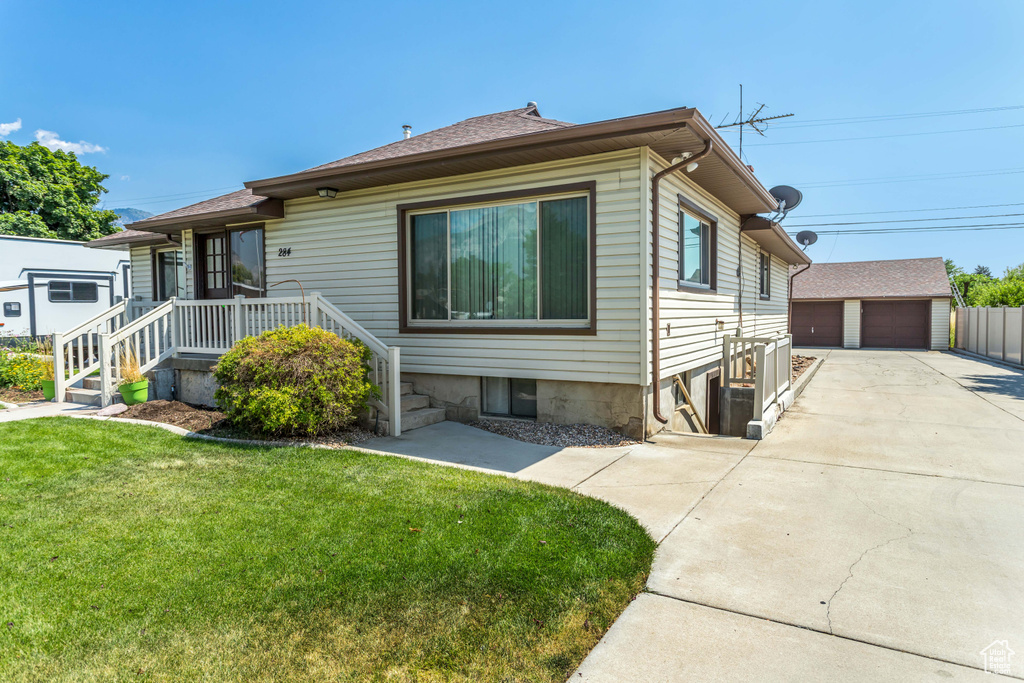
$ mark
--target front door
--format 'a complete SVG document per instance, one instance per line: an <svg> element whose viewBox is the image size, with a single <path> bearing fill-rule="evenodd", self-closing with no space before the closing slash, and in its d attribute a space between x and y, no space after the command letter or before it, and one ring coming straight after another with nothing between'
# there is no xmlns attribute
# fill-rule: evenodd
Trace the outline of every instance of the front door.
<svg viewBox="0 0 1024 683"><path fill-rule="evenodd" d="M202 276L201 299L220 299L229 298L228 262L227 235L223 232L198 235L198 239L203 268Z"/></svg>

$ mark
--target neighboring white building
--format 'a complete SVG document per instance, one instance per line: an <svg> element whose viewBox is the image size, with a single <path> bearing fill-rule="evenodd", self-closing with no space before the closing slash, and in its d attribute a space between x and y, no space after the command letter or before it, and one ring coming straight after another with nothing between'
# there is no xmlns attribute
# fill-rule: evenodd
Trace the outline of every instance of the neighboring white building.
<svg viewBox="0 0 1024 683"><path fill-rule="evenodd" d="M130 296L129 258L125 246L113 251L103 251L89 248L82 242L53 239L0 235L0 336L38 336L66 330L104 311L117 302Z"/></svg>
<svg viewBox="0 0 1024 683"><path fill-rule="evenodd" d="M136 299L228 299L235 296L292 297L315 291L387 345L400 347L402 376L451 419L472 420L483 414L534 417L541 421L596 423L639 436L668 427L687 430L689 418L676 411L675 376L687 384L700 413L714 425L723 334L782 335L787 328L789 266L810 261L778 225L756 215L777 209L776 200L696 109L684 108L580 125L542 118L533 102L526 108L477 117L295 174L246 183L246 189L134 223L129 231L94 243L130 245Z"/></svg>

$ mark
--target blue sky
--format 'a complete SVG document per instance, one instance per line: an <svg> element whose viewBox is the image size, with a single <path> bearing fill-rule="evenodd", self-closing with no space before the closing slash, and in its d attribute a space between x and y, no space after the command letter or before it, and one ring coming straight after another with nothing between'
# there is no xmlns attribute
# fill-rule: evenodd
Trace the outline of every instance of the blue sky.
<svg viewBox="0 0 1024 683"><path fill-rule="evenodd" d="M0 126L7 139L26 144L40 136L52 145L83 142L103 148L80 157L109 175L107 207L132 206L159 213L240 187L245 180L293 172L396 140L406 122L418 133L465 118L539 102L542 115L579 123L681 106L696 106L716 123L738 112L738 84L744 83L746 111L764 102L767 114L796 113L762 137L744 134L744 157L765 185L790 184L802 189L806 198L785 224L930 219L860 227L893 228L1009 223L1024 225L1023 215L950 221L938 218L1024 213L1024 98L1020 74L1024 72L1024 5L1015 0L824 3L591 2L439 3L239 2L61 2L0 0L0 124L22 121L17 131ZM1024 229L881 235L824 235L808 252L817 262L927 256L951 257L966 267L984 263L997 272L1024 261ZM905 118L893 115L995 109L991 111ZM1015 204L953 211L908 210ZM814 226L822 232L856 226Z"/></svg>

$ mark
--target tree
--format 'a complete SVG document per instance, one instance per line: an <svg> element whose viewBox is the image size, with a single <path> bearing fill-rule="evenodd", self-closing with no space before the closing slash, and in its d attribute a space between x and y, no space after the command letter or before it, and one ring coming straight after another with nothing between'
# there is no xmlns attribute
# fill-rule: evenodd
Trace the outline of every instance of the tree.
<svg viewBox="0 0 1024 683"><path fill-rule="evenodd" d="M96 209L102 194L108 191L100 184L110 176L100 173L96 168L81 165L74 153L52 151L36 142L23 147L11 142L1 142L0 147L0 234L55 238L84 241L94 239L116 232L120 229L115 223L117 216L113 211Z"/></svg>
<svg viewBox="0 0 1024 683"><path fill-rule="evenodd" d="M992 277L991 271L989 267L981 265L978 265L974 271L974 274L984 276L988 278Z"/></svg>
<svg viewBox="0 0 1024 683"><path fill-rule="evenodd" d="M953 277L964 273L963 269L955 264L953 260L946 258L944 262L947 274L947 277Z"/></svg>

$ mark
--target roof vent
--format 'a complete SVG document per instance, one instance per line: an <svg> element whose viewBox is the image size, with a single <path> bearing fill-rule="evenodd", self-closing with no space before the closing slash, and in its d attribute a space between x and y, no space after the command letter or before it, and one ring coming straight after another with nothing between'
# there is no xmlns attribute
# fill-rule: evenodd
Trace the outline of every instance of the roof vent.
<svg viewBox="0 0 1024 683"><path fill-rule="evenodd" d="M537 108L537 102L533 101L529 101L527 104L528 109L529 108Z"/></svg>
<svg viewBox="0 0 1024 683"><path fill-rule="evenodd" d="M411 125L406 124L402 126L403 130L403 135L404 139L409 139L412 135L411 131L412 129Z"/></svg>

